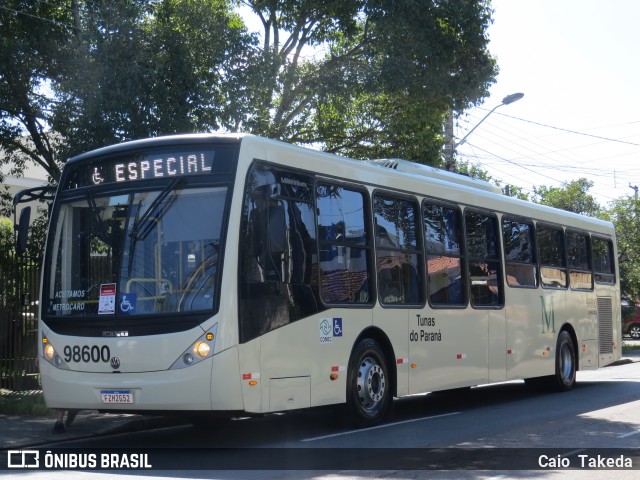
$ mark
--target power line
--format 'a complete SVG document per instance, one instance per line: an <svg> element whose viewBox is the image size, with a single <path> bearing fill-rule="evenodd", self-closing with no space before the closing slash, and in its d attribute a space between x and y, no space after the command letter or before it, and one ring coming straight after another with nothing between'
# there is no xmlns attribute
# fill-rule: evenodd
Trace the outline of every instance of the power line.
<svg viewBox="0 0 640 480"><path fill-rule="evenodd" d="M556 130L574 134L598 139L606 141L613 142L635 146L640 146L640 143L633 142L601 136L596 135L563 128L545 124L529 120L524 119L506 114L499 112L501 113L496 113L505 117L540 126Z"/></svg>

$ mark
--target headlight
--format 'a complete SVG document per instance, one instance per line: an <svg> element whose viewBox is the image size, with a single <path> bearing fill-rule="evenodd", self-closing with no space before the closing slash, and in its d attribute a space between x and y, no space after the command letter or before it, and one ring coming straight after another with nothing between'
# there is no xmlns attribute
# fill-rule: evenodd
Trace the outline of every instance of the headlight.
<svg viewBox="0 0 640 480"><path fill-rule="evenodd" d="M51 344L46 336L42 336L42 354L45 359L51 364L58 368L63 369L68 369L68 367L63 359L57 352L54 346Z"/></svg>
<svg viewBox="0 0 640 480"><path fill-rule="evenodd" d="M55 355L55 351L54 347L50 344L46 344L44 347L44 354L45 358L49 361L53 361Z"/></svg>
<svg viewBox="0 0 640 480"><path fill-rule="evenodd" d="M213 354L217 329L217 324L216 324L187 348L173 364L169 369L178 369L185 368L198 363L208 358Z"/></svg>
<svg viewBox="0 0 640 480"><path fill-rule="evenodd" d="M211 350L210 345L204 341L200 341L195 344L194 348L194 352L202 358L206 358L209 354Z"/></svg>

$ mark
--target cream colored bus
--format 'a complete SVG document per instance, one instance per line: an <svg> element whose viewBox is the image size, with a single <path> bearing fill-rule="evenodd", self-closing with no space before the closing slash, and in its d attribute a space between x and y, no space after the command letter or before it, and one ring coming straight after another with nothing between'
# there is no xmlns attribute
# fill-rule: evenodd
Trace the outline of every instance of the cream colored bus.
<svg viewBox="0 0 640 480"><path fill-rule="evenodd" d="M74 157L65 165L52 211L44 264L39 332L42 382L47 405L52 408L176 412L242 411L256 414L343 403L359 426L377 423L389 413L394 397L521 379L567 391L575 385L576 370L603 367L621 357L620 292L612 224L507 197L490 184L401 160L356 161L248 135L208 134L166 137L125 143Z"/></svg>

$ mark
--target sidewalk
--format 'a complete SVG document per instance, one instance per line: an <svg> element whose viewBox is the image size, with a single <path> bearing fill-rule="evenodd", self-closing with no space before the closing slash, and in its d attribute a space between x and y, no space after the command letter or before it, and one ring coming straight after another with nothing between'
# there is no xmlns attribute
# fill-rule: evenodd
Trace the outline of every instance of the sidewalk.
<svg viewBox="0 0 640 480"><path fill-rule="evenodd" d="M147 415L119 414L115 413L104 414L88 410L79 412L75 420L71 426L67 427L65 433L57 434L51 433L56 417L55 412L48 416L34 416L0 415L0 450L7 449L17 449L36 446L56 442L139 431L175 426L185 424L185 420L179 417L166 417ZM640 362L640 349L626 354L612 366Z"/></svg>
<svg viewBox="0 0 640 480"><path fill-rule="evenodd" d="M103 414L89 410L80 411L72 425L67 427L64 433L58 434L51 433L56 417L55 412L48 416L32 416L0 415L0 450L7 449L16 449L56 442L139 431L174 426L184 424L184 420L178 417L167 417L125 414Z"/></svg>

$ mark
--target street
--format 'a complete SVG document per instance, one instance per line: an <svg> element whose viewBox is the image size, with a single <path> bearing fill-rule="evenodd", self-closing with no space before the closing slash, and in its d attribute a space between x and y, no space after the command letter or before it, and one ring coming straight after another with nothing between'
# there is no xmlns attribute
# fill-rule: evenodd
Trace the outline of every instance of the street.
<svg viewBox="0 0 640 480"><path fill-rule="evenodd" d="M530 478L587 478L589 465L599 467L598 478L632 479L638 472L625 467L624 461L632 462L634 469L640 468L640 457L637 450L630 452L624 449L640 447L640 362L579 373L577 387L569 393L534 392L519 381L479 387L470 390L417 396L396 400L394 418L371 429L355 430L345 426L340 408L328 408L256 417L243 417L149 431L87 439L43 446L52 451L81 451L88 448L92 451L149 452L152 470L99 473L100 478L132 477L191 478L300 478L302 469L306 478L320 478L329 470L350 478ZM623 463L620 470L603 468L594 455L616 459ZM62 478L62 472L32 472L27 478ZM541 461L550 470L537 469ZM441 468L452 469L448 472L436 471ZM82 478L95 478L95 472Z"/></svg>

